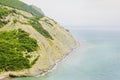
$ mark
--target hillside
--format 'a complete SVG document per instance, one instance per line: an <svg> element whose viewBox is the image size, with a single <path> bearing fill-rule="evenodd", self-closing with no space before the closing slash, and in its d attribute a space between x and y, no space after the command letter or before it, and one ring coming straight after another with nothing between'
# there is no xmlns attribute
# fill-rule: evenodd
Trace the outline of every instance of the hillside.
<svg viewBox="0 0 120 80"><path fill-rule="evenodd" d="M30 5L28 5L18 0L0 0L0 4L4 5L18 9L26 11L36 16L44 16L43 12L41 11L42 12L35 10L37 9L35 9Z"/></svg>
<svg viewBox="0 0 120 80"><path fill-rule="evenodd" d="M0 80L2 76L3 77L12 77L29 76L33 76L40 75L44 74L48 72L48 70L52 69L56 63L57 62L64 57L75 47L77 43L75 39L72 36L69 31L65 29L58 24L54 20L42 15L42 17L40 11L40 9L35 7L36 6L31 6L31 7L22 2L19 1L19 0L0 0ZM27 8L27 5L31 10L31 8L37 11L41 15L37 15L30 12ZM15 3L16 4L15 2L17 2L18 5L16 7ZM24 5L24 8L23 6L21 7L20 5ZM14 2L10 2L8 1L14 1ZM5 1L6 1L8 2L6 3Z"/></svg>

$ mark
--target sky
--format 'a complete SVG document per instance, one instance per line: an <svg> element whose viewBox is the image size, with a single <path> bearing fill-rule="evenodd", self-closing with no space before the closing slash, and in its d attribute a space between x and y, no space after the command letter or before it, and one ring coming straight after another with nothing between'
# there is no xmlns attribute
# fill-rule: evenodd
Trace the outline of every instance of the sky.
<svg viewBox="0 0 120 80"><path fill-rule="evenodd" d="M82 29L109 29L113 30L113 29L117 30L119 29L120 31L120 0L20 0L26 3L35 5L40 8L41 8L45 15L55 20L60 24L65 27L76 27Z"/></svg>

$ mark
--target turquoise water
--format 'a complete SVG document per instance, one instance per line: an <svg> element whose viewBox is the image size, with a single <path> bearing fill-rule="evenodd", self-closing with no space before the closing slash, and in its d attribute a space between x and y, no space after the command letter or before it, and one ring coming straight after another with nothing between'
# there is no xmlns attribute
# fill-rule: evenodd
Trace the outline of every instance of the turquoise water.
<svg viewBox="0 0 120 80"><path fill-rule="evenodd" d="M120 80L120 32L118 31L98 31L90 30L92 31L87 30L83 31L77 30L71 30L71 31L76 38L81 44L81 46L76 49L73 51L72 51L70 55L65 58L62 62L58 64L57 68L47 75L43 77L39 77L35 78L36 77L21 78L17 78L13 80Z"/></svg>

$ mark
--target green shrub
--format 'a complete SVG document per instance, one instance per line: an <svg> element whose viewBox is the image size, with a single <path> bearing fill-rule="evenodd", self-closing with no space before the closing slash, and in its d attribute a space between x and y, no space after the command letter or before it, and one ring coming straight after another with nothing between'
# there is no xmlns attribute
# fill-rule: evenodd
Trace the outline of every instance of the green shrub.
<svg viewBox="0 0 120 80"><path fill-rule="evenodd" d="M2 16L7 16L11 11L6 8L0 8L0 18L4 17Z"/></svg>
<svg viewBox="0 0 120 80"><path fill-rule="evenodd" d="M8 14L12 12L6 8L0 8L0 29L2 27L10 21L5 21L1 19L3 19L7 16L10 15Z"/></svg>
<svg viewBox="0 0 120 80"><path fill-rule="evenodd" d="M53 40L52 36L50 35L48 31L46 31L38 21L37 19L30 19L29 24L33 26L32 27L36 29L37 31L45 37L50 39Z"/></svg>
<svg viewBox="0 0 120 80"><path fill-rule="evenodd" d="M23 54L23 52L27 51L28 52L32 52L37 50L38 45L36 40L32 38L30 38L28 33L20 29L16 30L15 30L7 32L0 32L0 71L12 71L24 69L29 68L33 65L31 65L29 60L28 57L24 57Z"/></svg>
<svg viewBox="0 0 120 80"><path fill-rule="evenodd" d="M41 56L37 56L31 63L31 65L34 65L39 58Z"/></svg>

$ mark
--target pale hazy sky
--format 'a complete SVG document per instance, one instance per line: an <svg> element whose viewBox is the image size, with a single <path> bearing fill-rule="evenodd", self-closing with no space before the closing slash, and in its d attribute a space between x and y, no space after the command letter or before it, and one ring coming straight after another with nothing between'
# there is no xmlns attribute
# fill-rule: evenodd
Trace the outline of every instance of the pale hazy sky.
<svg viewBox="0 0 120 80"><path fill-rule="evenodd" d="M23 1L29 4L33 4L36 5L36 6L41 8L45 14L46 15L54 19L60 24L64 26L77 26L81 28L95 28L93 27L100 29L98 28L114 29L112 28L116 29L120 29L120 0L20 0Z"/></svg>

